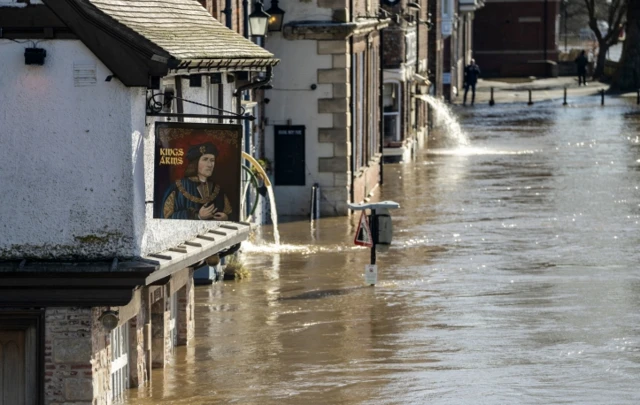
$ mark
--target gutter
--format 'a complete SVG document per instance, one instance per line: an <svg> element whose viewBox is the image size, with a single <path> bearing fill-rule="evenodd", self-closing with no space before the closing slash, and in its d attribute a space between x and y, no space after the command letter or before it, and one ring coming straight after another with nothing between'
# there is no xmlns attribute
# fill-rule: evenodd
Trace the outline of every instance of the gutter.
<svg viewBox="0 0 640 405"><path fill-rule="evenodd" d="M236 103L239 116L243 114L241 104L242 92L246 91L261 87L261 86L269 84L273 79L273 66L266 66L266 79L256 81L239 87L235 89L234 95L237 99L237 103Z"/></svg>

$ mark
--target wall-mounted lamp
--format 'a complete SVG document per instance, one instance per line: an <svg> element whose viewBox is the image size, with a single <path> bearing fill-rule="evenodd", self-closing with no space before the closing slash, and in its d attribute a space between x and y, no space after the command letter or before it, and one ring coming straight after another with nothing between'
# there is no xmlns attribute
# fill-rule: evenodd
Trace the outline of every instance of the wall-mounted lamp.
<svg viewBox="0 0 640 405"><path fill-rule="evenodd" d="M420 21L420 23L424 23L427 27L429 31L430 30L433 28L432 15L431 13L428 13L426 21Z"/></svg>
<svg viewBox="0 0 640 405"><path fill-rule="evenodd" d="M46 50L41 48L37 48L33 47L34 48L25 48L24 56L26 65L44 65L44 61L46 56Z"/></svg>
<svg viewBox="0 0 640 405"><path fill-rule="evenodd" d="M107 310L102 313L98 319L107 331L111 331L118 326L119 320L118 311Z"/></svg>
<svg viewBox="0 0 640 405"><path fill-rule="evenodd" d="M249 16L249 21L250 31L252 36L261 37L266 36L268 24L270 17L270 15L264 11L263 4L260 0L254 3L253 12Z"/></svg>
<svg viewBox="0 0 640 405"><path fill-rule="evenodd" d="M174 98L175 93L173 89L171 88L166 88L164 94L162 105L162 111L166 113L167 113L171 112L172 108L172 102Z"/></svg>
<svg viewBox="0 0 640 405"><path fill-rule="evenodd" d="M284 16L285 12L278 7L278 0L272 0L270 9L266 11L270 16L268 26L268 31L273 32L277 32L282 31Z"/></svg>

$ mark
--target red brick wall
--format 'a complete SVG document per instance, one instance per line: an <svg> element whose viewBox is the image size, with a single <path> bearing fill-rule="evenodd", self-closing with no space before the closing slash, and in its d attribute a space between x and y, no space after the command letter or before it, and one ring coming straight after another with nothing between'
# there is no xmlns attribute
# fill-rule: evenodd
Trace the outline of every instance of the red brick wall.
<svg viewBox="0 0 640 405"><path fill-rule="evenodd" d="M405 58L406 44L405 37L406 31L405 31L394 25L384 30L384 69L392 69L397 68L404 62Z"/></svg>
<svg viewBox="0 0 640 405"><path fill-rule="evenodd" d="M481 68L484 76L509 75L510 68L504 65L521 65L532 61L544 59L545 43L547 52L546 59L556 61L558 56L556 49L556 17L559 12L559 3L554 1L547 1L545 14L545 0L524 2L487 2L484 7L476 12L473 27L474 56ZM545 41L545 15L546 17L546 44Z"/></svg>

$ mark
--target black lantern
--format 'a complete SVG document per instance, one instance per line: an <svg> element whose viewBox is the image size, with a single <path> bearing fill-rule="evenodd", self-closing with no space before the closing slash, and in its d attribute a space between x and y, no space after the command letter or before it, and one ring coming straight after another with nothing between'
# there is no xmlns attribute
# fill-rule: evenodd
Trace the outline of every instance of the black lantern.
<svg viewBox="0 0 640 405"><path fill-rule="evenodd" d="M271 16L263 10L263 4L261 1L257 1L254 5L254 10L249 16L249 24L252 37L253 36L257 36L262 37L266 36L268 23Z"/></svg>
<svg viewBox="0 0 640 405"><path fill-rule="evenodd" d="M278 7L278 0L272 0L271 7L267 12L270 16L268 26L269 31L277 32L282 30L283 23L283 19L285 12Z"/></svg>

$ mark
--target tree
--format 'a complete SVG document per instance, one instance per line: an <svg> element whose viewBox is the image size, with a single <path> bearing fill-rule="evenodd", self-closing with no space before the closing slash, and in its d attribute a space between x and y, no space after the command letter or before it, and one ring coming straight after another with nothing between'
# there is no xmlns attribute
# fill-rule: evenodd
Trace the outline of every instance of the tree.
<svg viewBox="0 0 640 405"><path fill-rule="evenodd" d="M626 38L624 42L622 54L620 61L619 67L613 79L611 89L615 91L635 91L640 89L640 0L628 0L627 20L626 29Z"/></svg>
<svg viewBox="0 0 640 405"><path fill-rule="evenodd" d="M599 47L595 70L593 76L596 79L603 77L607 51L610 47L618 43L619 31L623 24L626 17L627 5L627 1L639 1L637 0L584 0L587 9L589 26L594 33ZM608 29L604 33L599 24L599 21L605 21L608 25Z"/></svg>

